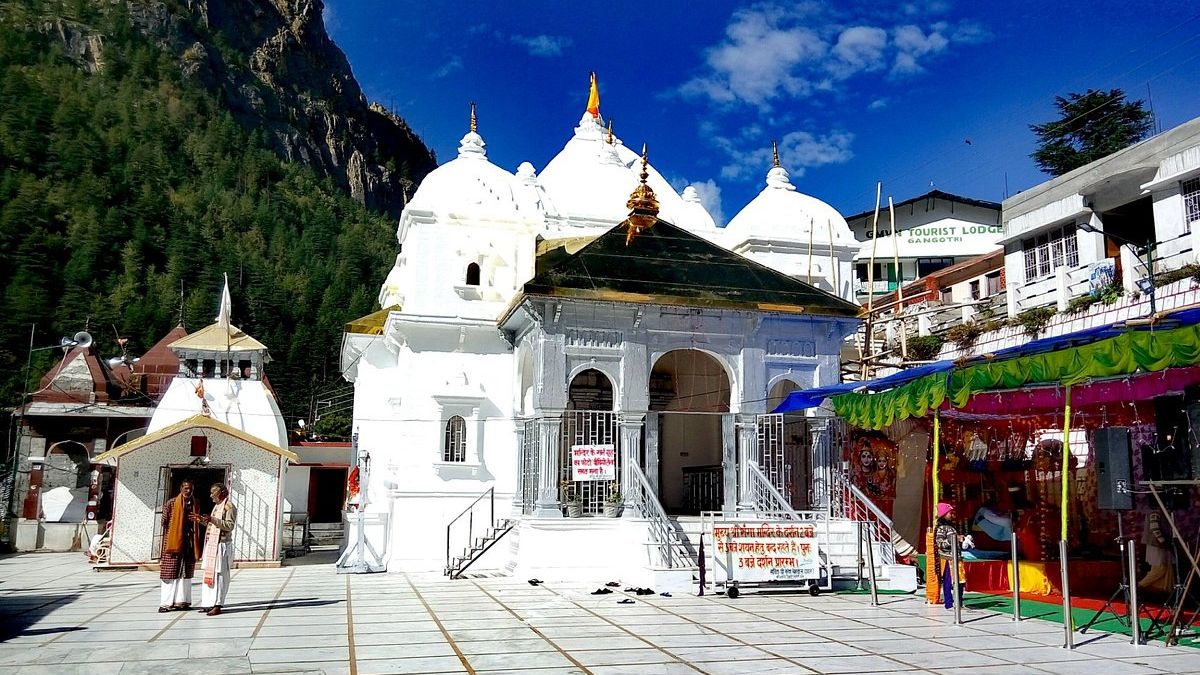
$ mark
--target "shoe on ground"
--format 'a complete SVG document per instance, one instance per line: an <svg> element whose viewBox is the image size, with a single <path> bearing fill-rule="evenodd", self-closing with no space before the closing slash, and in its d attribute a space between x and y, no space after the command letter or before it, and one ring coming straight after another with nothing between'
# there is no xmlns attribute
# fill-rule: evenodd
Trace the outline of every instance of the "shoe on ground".
<svg viewBox="0 0 1200 675"><path fill-rule="evenodd" d="M531 586L536 586L542 583L544 583L540 580L535 578L531 579L529 579L528 582Z"/></svg>
<svg viewBox="0 0 1200 675"><path fill-rule="evenodd" d="M620 586L620 582L609 582L604 585L607 587L615 588Z"/></svg>
<svg viewBox="0 0 1200 675"><path fill-rule="evenodd" d="M600 588L590 593L593 595L601 595L608 594L612 593L612 590L608 588Z"/></svg>
<svg viewBox="0 0 1200 675"><path fill-rule="evenodd" d="M626 598L621 600L617 601L617 604L634 604L634 600L633 600L629 598Z"/></svg>

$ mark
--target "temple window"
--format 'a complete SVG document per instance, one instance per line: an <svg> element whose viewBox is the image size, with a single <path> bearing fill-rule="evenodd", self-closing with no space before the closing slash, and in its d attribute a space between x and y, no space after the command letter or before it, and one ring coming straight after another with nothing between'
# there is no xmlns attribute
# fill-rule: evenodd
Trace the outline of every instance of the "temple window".
<svg viewBox="0 0 1200 675"><path fill-rule="evenodd" d="M444 437L442 458L443 462L466 462L466 423L463 417L456 415L447 420Z"/></svg>
<svg viewBox="0 0 1200 675"><path fill-rule="evenodd" d="M465 283L467 285L476 286L480 285L480 266L476 263L472 262L467 266Z"/></svg>

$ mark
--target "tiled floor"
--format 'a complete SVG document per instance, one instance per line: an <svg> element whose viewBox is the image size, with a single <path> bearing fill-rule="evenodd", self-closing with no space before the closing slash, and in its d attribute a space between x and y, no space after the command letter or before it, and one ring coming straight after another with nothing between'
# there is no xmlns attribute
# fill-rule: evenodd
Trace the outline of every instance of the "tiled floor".
<svg viewBox="0 0 1200 675"><path fill-rule="evenodd" d="M658 673L767 674L798 673L1079 673L1083 674L1200 673L1200 650L1129 645L1123 636L1079 635L1073 652L1061 648L1062 626L1032 619L1015 626L1008 616L968 609L962 626L952 625L952 614L913 596L882 596L880 607L870 607L868 596L746 593L734 601L720 596L637 596L633 605L616 604L625 594L591 596L594 586L547 584L535 587L520 579L500 578L449 581L441 577L392 574L341 576L328 564L235 572L226 614L210 618L194 612L157 614L157 575L147 572L91 572L79 554L36 554L0 558L0 672L69 674L309 672L348 673L489 673L547 675L574 673L654 675Z"/></svg>

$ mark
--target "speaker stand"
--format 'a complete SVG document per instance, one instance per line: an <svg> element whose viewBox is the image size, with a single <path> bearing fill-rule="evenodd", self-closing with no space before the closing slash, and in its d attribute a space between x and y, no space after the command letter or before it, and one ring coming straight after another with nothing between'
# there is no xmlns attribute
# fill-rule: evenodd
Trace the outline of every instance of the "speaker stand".
<svg viewBox="0 0 1200 675"><path fill-rule="evenodd" d="M1116 619L1119 624L1127 628L1132 626L1131 622L1137 620L1137 617L1130 616L1132 605L1130 593L1130 572L1126 566L1127 557L1126 552L1127 544L1132 546L1132 542L1127 542L1123 532L1123 519L1120 511L1116 512L1118 527L1118 541L1120 552L1121 579L1117 587L1098 611L1079 629L1079 633L1084 633L1099 621L1104 614L1109 613ZM1124 613L1117 613L1114 603L1120 596L1123 600L1126 609Z"/></svg>

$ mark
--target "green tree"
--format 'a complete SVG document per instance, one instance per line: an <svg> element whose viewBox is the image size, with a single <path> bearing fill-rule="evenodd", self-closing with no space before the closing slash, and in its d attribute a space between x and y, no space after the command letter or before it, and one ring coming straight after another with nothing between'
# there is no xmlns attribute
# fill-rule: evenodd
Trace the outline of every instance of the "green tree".
<svg viewBox="0 0 1200 675"><path fill-rule="evenodd" d="M1058 119L1041 124L1033 124L1029 126L1037 137L1037 149L1030 155L1042 171L1053 176L1058 176L1118 151L1148 137L1153 129L1152 115L1144 109L1142 100L1127 101L1125 93L1118 88L1106 91L1090 89L1082 94L1072 93L1065 97L1056 97L1055 106L1059 113Z"/></svg>

